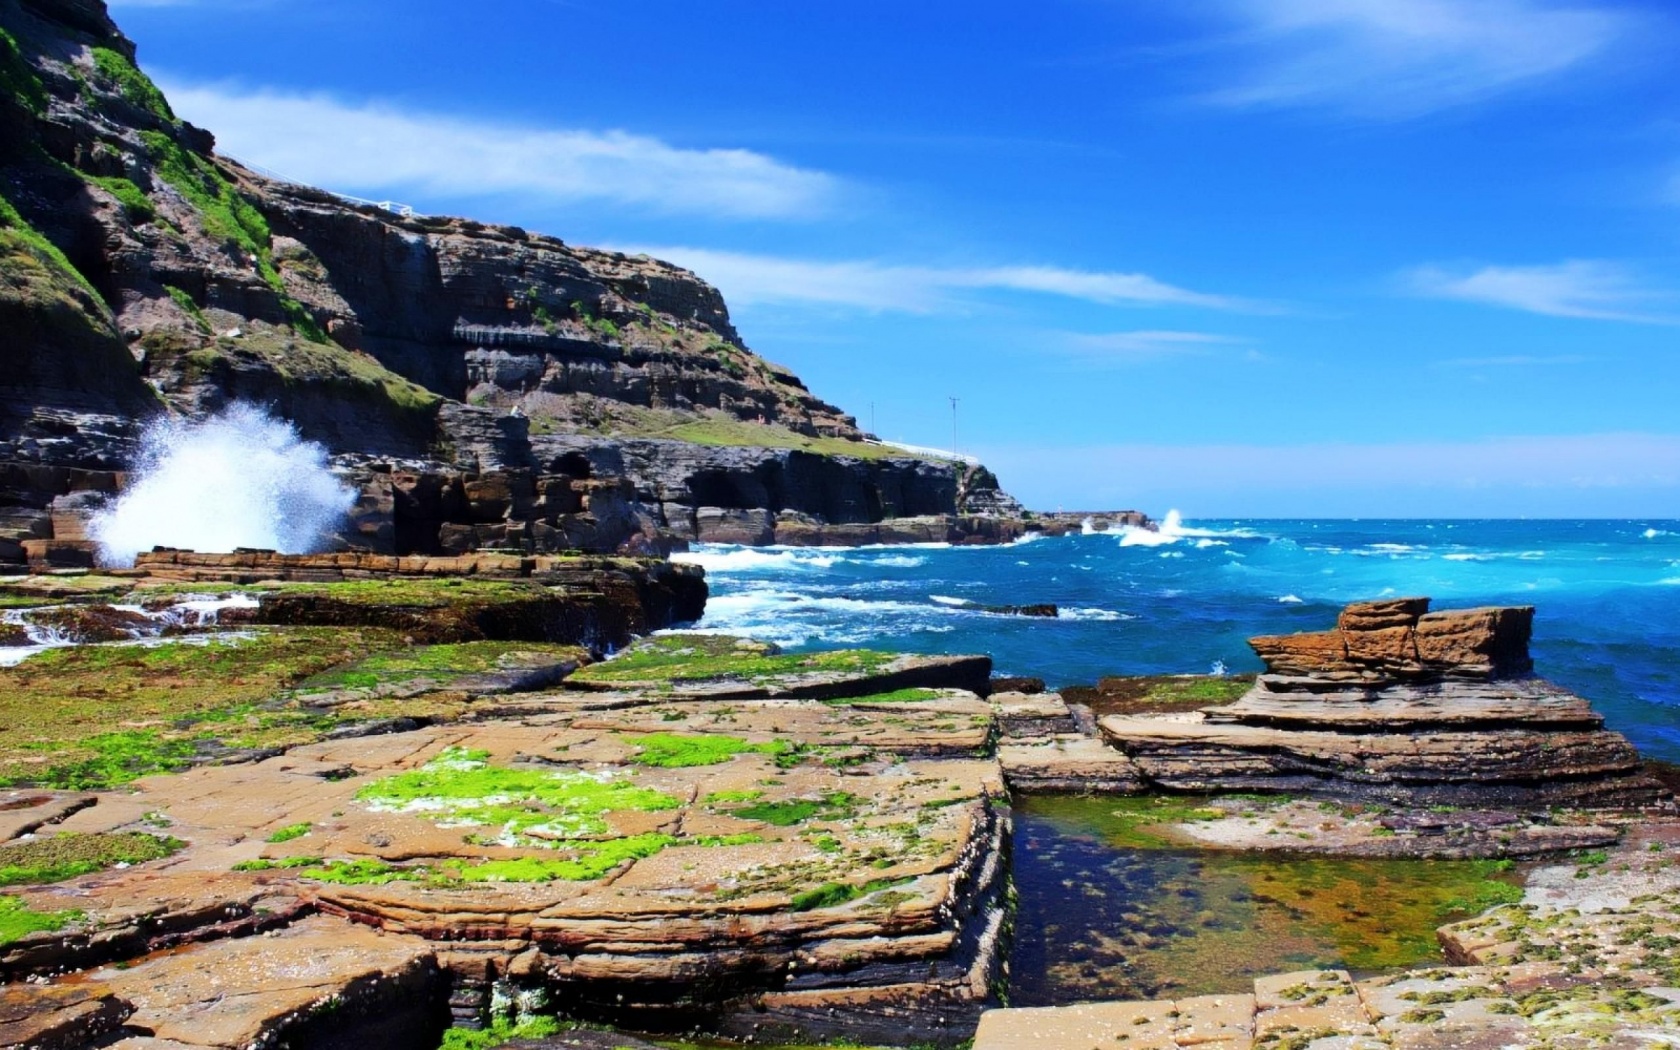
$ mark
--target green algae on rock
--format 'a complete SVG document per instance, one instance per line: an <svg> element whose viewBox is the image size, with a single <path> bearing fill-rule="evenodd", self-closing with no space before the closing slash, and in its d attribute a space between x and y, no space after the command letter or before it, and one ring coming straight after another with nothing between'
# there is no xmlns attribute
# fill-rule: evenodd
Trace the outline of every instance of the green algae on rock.
<svg viewBox="0 0 1680 1050"><path fill-rule="evenodd" d="M448 747L421 768L379 780L358 792L357 799L376 809L423 813L441 826L500 828L477 838L523 845L544 845L558 839L574 839L608 834L605 814L616 809L645 812L677 809L680 800L610 772L594 773L565 769L499 767L488 764L488 752Z"/></svg>
<svg viewBox="0 0 1680 1050"><path fill-rule="evenodd" d="M641 765L665 768L678 768L721 764L741 754L755 753L778 755L790 750L790 745L780 741L753 743L737 737L721 734L685 733L654 733L639 735L627 735L622 738L639 748L631 758L632 762Z"/></svg>
<svg viewBox="0 0 1680 1050"><path fill-rule="evenodd" d="M0 945L9 944L33 933L58 931L83 918L83 912L72 910L43 912L30 909L22 899L12 895L0 895Z"/></svg>
<svg viewBox="0 0 1680 1050"><path fill-rule="evenodd" d="M675 683L737 678L757 682L783 676L819 671L854 672L875 671L894 660L898 654L858 649L783 655L767 644L733 637L686 634L672 634L643 639L610 660L584 668L572 677L577 682L621 683L646 681Z"/></svg>
<svg viewBox="0 0 1680 1050"><path fill-rule="evenodd" d="M282 689L330 667L365 657L369 651L402 645L397 636L367 629L301 629L257 632L209 640L170 641L154 645L82 646L45 651L11 668L0 668L0 783L32 783L78 789L114 786L151 773L178 771L190 765L201 748L232 739L245 746L258 747L315 739L324 727L320 716L271 702ZM138 728L98 732L112 723L113 713Z"/></svg>
<svg viewBox="0 0 1680 1050"><path fill-rule="evenodd" d="M185 845L180 840L141 833L68 833L0 844L0 886L53 883L116 866L136 864L171 856Z"/></svg>

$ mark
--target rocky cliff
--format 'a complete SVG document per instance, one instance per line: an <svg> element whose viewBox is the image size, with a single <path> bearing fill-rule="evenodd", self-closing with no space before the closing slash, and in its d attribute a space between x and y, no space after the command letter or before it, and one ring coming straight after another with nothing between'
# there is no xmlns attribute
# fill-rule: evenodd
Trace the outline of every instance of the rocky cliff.
<svg viewBox="0 0 1680 1050"><path fill-rule="evenodd" d="M857 524L908 514L953 515L959 498L953 468L866 444L853 419L810 393L796 376L745 348L717 291L690 272L650 258L580 248L520 229L453 218L402 215L261 175L215 153L211 134L177 119L98 0L0 0L0 455L0 560L22 558L22 542L74 538L54 531L53 501L74 492L120 490L143 419L164 412L201 416L238 399L266 404L336 452L366 493L355 540L389 551L452 550L463 542L615 548L638 535L704 536L715 507L737 537L739 511L758 524L792 513L796 524ZM467 490L490 474L508 500L476 500ZM403 475L413 479L406 525L401 519ZM1013 508L982 497L985 511Z"/></svg>

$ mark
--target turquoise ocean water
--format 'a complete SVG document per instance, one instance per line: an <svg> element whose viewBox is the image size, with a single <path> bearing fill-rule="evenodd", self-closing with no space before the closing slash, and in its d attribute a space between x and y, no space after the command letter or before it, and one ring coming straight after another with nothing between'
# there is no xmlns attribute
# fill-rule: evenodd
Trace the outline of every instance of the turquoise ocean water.
<svg viewBox="0 0 1680 1050"><path fill-rule="evenodd" d="M1384 596L1429 595L1437 608L1526 603L1537 607L1533 650L1539 674L1581 693L1648 756L1680 763L1680 521L1180 521L1173 514L1159 532L1076 535L997 547L751 548L704 544L682 558L705 565L713 592L701 629L754 636L795 650L867 645L931 653L984 652L993 655L999 673L1041 676L1053 687L1113 674L1243 672L1260 668L1245 640L1249 635L1328 628L1345 602ZM1063 616L1050 620L988 614L972 606L1055 602Z"/></svg>

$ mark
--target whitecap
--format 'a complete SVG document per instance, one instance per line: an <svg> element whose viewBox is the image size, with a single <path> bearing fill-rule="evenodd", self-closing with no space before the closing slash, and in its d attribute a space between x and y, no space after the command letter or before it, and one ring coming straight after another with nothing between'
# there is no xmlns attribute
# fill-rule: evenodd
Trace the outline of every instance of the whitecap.
<svg viewBox="0 0 1680 1050"><path fill-rule="evenodd" d="M930 595L930 600L939 604L950 607L966 607L975 604L966 599L943 595Z"/></svg>
<svg viewBox="0 0 1680 1050"><path fill-rule="evenodd" d="M1277 598L1277 602L1285 604L1303 604L1303 599L1292 593Z"/></svg>
<svg viewBox="0 0 1680 1050"><path fill-rule="evenodd" d="M1058 618L1076 621L1091 621L1108 622L1137 620L1138 615L1098 608L1071 607L1058 609Z"/></svg>

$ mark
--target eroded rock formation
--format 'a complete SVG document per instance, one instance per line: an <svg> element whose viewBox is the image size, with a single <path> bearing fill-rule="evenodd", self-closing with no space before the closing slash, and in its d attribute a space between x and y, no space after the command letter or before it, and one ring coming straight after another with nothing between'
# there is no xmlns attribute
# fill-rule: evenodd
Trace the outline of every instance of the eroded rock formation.
<svg viewBox="0 0 1680 1050"><path fill-rule="evenodd" d="M1532 676L1528 645L1534 609L1526 607L1430 612L1427 597L1350 604L1332 632L1254 638L1251 644L1268 666L1251 691L1230 705L1169 717L1111 715L1100 720L1105 738L1132 760L1147 783L1176 790L1323 791L1358 798L1458 804L1543 805L1618 805L1657 797L1658 786L1642 774L1639 756L1625 738L1608 730L1586 700Z"/></svg>

